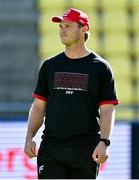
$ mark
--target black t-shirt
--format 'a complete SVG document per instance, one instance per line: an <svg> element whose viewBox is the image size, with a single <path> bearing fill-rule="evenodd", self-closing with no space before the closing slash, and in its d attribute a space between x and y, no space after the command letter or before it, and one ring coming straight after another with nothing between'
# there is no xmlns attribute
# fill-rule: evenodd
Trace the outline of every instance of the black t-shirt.
<svg viewBox="0 0 139 180"><path fill-rule="evenodd" d="M99 106L103 104L118 104L118 102L115 91L113 74L110 65L105 60L95 53L91 52L88 56L76 59L71 59L66 56L64 52L63 52L45 61L41 67L39 74L38 81L36 88L33 94L33 97L38 98L42 100L47 101L46 116L45 121L45 128L44 133L47 137L61 139L81 137L87 137L92 136L99 133L100 130L99 125Z"/></svg>

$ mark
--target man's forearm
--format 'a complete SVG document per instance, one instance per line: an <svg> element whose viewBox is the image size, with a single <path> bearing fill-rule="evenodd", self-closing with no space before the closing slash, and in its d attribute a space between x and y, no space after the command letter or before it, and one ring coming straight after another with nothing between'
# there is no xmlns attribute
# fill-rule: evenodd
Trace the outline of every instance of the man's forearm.
<svg viewBox="0 0 139 180"><path fill-rule="evenodd" d="M101 138L110 138L114 124L115 120L115 110L114 105L105 105L101 107L100 108L100 128Z"/></svg>
<svg viewBox="0 0 139 180"><path fill-rule="evenodd" d="M46 107L46 102L43 101L38 99L35 99L33 103L31 108L30 109L28 120L28 126L26 138L24 150L24 153L30 158L35 157L37 156L36 151L36 144L34 140L33 142L33 138L36 134L38 130L42 124L43 122L44 114Z"/></svg>
<svg viewBox="0 0 139 180"><path fill-rule="evenodd" d="M29 113L28 123L27 138L28 139L30 139L31 140L36 134L38 130L41 126L43 122L44 114L44 112L35 106L33 104L32 106Z"/></svg>

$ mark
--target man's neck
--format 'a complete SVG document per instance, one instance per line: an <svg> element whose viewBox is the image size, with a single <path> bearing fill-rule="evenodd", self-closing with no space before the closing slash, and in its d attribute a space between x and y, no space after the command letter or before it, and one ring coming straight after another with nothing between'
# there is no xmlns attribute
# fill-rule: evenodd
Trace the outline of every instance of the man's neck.
<svg viewBox="0 0 139 180"><path fill-rule="evenodd" d="M74 47L72 47L66 46L65 51L66 56L72 59L75 59L84 57L90 54L91 50L90 50L85 46L76 47L78 46Z"/></svg>

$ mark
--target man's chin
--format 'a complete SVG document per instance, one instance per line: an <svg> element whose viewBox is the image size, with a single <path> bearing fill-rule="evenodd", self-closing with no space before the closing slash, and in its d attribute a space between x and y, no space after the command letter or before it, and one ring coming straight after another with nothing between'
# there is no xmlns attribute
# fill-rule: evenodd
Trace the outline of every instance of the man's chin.
<svg viewBox="0 0 139 180"><path fill-rule="evenodd" d="M70 43L63 41L61 41L63 45L68 46L70 46Z"/></svg>

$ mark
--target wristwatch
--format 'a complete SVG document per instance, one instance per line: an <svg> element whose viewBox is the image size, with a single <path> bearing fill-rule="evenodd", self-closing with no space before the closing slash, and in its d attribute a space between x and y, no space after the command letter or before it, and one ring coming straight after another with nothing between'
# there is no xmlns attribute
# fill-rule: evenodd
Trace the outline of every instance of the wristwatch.
<svg viewBox="0 0 139 180"><path fill-rule="evenodd" d="M100 138L99 142L100 141L104 142L106 146L109 146L110 144L110 140L109 139L101 138Z"/></svg>

